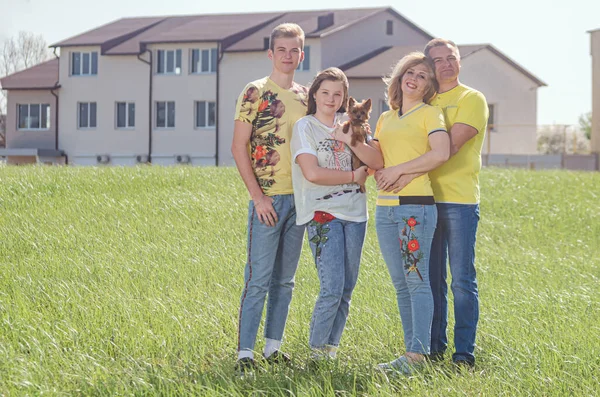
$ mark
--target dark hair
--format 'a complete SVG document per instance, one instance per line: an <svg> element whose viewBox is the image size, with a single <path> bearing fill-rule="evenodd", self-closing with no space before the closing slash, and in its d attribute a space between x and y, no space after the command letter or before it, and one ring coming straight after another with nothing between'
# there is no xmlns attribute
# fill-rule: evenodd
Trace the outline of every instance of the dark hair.
<svg viewBox="0 0 600 397"><path fill-rule="evenodd" d="M320 86L323 81L338 81L343 83L344 91L341 106L338 112L346 112L348 101L348 92L349 84L346 76L341 69L334 67L330 67L317 74L317 75L311 84L308 94L308 98L307 115L316 114L316 102L314 97Z"/></svg>
<svg viewBox="0 0 600 397"><path fill-rule="evenodd" d="M429 53L431 49L431 48L441 46L450 46L455 48L458 55L459 53L460 55L458 47L453 41L446 39L440 38L436 38L431 40L426 44L426 45L423 52L427 58L431 58Z"/></svg>

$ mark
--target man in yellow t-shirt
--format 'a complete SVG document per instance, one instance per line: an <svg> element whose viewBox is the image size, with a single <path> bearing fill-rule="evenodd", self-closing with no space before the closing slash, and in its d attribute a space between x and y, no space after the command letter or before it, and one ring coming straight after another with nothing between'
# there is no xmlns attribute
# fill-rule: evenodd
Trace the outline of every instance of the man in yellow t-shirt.
<svg viewBox="0 0 600 397"><path fill-rule="evenodd" d="M271 34L268 54L273 66L270 76L250 83L243 90L237 102L236 109L232 153L239 172L248 190L250 197L248 220L247 259L245 269L245 280L240 304L237 348L238 354L236 369L241 374L253 370L256 366L254 359L254 347L265 301L268 293L267 310L264 329L266 341L263 354L268 363L288 362L290 358L280 350L294 284L294 280L303 241L304 227L296 225L296 213L292 188L290 144L294 123L306 113L306 99L307 89L293 81L296 68L303 59L304 33L297 24L283 24L276 27Z"/></svg>
<svg viewBox="0 0 600 397"><path fill-rule="evenodd" d="M434 298L434 314L432 328L431 359L441 359L448 345L446 332L448 308L447 301L446 265L448 258L452 279L451 287L454 298L455 327L454 332L455 352L452 357L455 363L472 367L475 362L474 350L479 311L478 289L474 264L476 235L479 218L479 172L481 168L481 151L487 127L488 109L485 97L479 92L460 83L458 78L460 70L460 54L455 42L443 39L433 39L424 48L425 55L433 62L440 92L432 99L431 104L442 108L451 141L451 159L429 174L438 211L438 222L432 244L430 260L430 281Z"/></svg>

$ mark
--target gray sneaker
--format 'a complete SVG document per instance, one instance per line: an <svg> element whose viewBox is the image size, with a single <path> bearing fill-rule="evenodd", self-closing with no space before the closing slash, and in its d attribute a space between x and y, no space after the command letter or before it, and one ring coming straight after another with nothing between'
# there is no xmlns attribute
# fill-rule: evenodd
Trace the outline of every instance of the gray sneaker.
<svg viewBox="0 0 600 397"><path fill-rule="evenodd" d="M409 364L408 359L404 356L400 356L400 357L388 363L382 363L377 365L378 369L379 369L385 372L395 372L400 373L406 375L411 375L413 371L413 365Z"/></svg>

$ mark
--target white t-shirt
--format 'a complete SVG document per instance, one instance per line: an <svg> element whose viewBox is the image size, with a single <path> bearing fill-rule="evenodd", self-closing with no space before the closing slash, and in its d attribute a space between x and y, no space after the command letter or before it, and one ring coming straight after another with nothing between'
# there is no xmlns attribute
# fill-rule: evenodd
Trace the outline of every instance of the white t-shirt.
<svg viewBox="0 0 600 397"><path fill-rule="evenodd" d="M305 179L301 169L296 160L299 154L310 154L316 156L320 167L345 171L352 171L352 152L347 145L333 139L334 128L329 127L322 123L311 114L298 120L294 125L291 143L292 159L292 177L296 210L296 221L298 225L305 224L312 220L315 211L323 211L329 213L337 218L348 221L363 222L367 220L367 198L365 193L361 193L358 184L353 183L327 186L314 184ZM341 120L343 114L338 113L334 124Z"/></svg>

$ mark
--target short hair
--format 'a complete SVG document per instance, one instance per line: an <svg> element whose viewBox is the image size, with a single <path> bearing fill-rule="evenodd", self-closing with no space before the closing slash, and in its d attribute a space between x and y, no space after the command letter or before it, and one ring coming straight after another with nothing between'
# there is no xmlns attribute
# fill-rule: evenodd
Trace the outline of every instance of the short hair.
<svg viewBox="0 0 600 397"><path fill-rule="evenodd" d="M343 96L341 106L337 112L346 112L348 101L348 93L349 85L347 77L342 70L336 67L330 67L318 73L317 75L311 84L308 95L307 115L316 114L316 102L314 98L323 81L338 81L343 83Z"/></svg>
<svg viewBox="0 0 600 397"><path fill-rule="evenodd" d="M390 108L394 110L398 110L402 108L402 86L401 82L404 75L409 69L421 64L426 65L428 72L427 84L423 100L427 104L433 97L438 89L438 84L435 75L433 66L430 60L422 52L412 52L402 58L394 67L390 76L383 79L387 87L387 101Z"/></svg>
<svg viewBox="0 0 600 397"><path fill-rule="evenodd" d="M275 39L280 38L293 38L298 37L301 42L301 49L304 49L305 34L301 27L294 23L282 23L273 29L270 36L269 47L271 51L274 51L274 45Z"/></svg>
<svg viewBox="0 0 600 397"><path fill-rule="evenodd" d="M441 46L450 46L456 49L457 55L458 53L460 57L460 53L457 45L452 41L447 39L441 38L437 38L430 40L426 45L423 52L427 58L431 58L430 56L430 52L431 48Z"/></svg>

